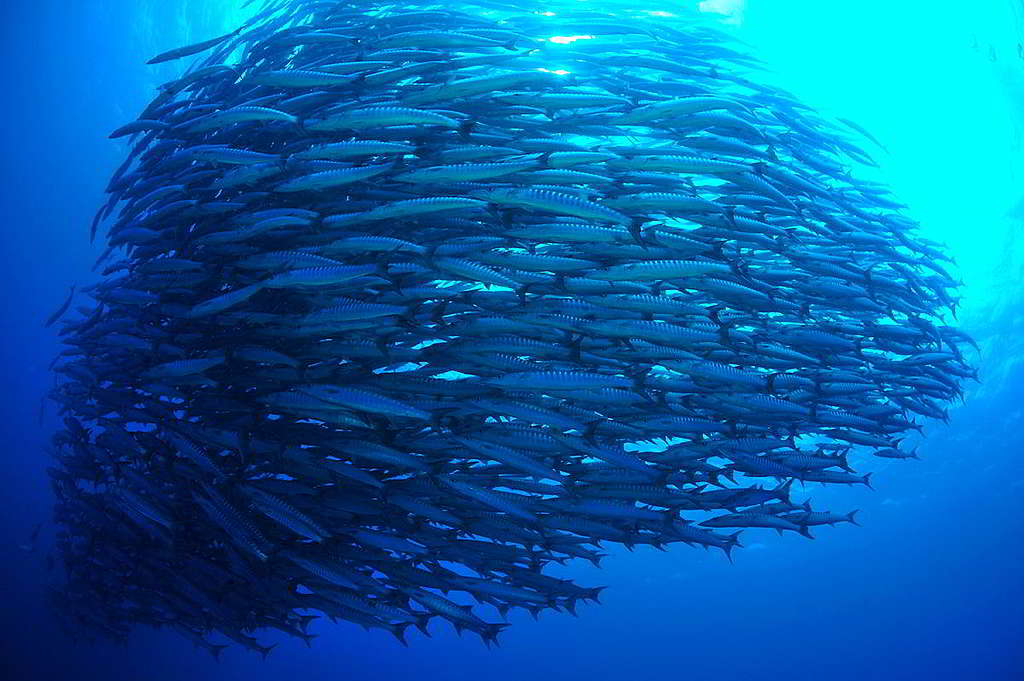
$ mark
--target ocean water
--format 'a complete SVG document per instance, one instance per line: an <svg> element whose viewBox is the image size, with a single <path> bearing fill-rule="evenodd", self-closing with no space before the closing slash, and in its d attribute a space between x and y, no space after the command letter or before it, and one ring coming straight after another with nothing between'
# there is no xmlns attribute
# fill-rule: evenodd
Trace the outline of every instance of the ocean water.
<svg viewBox="0 0 1024 681"><path fill-rule="evenodd" d="M982 348L973 359L983 383L967 383L965 403L951 406L949 423L928 422L918 448L922 460L875 464L874 487L813 492L837 508L858 508L861 528L844 524L816 532L816 540L752 530L731 565L720 552L610 548L601 569L575 564L561 574L606 587L601 605L581 605L578 615L513 613L500 647L489 651L472 635L458 637L448 624L434 624L430 640L415 632L407 649L387 634L346 623L315 622L313 646L282 637L267 660L232 647L217 660L171 631L137 630L126 643L77 644L64 634L46 604L45 589L58 573L46 567L54 540L47 442L58 421L51 404L40 416L40 399L53 382L48 366L59 347L54 333L40 324L62 302L71 282L84 283L102 247L88 242L88 224L126 147L106 135L142 111L157 85L180 74L183 64L143 65L153 54L231 30L248 15L231 0L107 0L102 3L11 0L0 7L5 78L0 185L5 224L0 233L4 313L0 481L0 548L2 579L1 679L414 679L418 681L647 678L722 681L757 679L1010 681L1024 678L1024 480L1019 461L1024 454L1024 201L1021 146L1024 110L1024 6L1007 0L961 3L854 1L706 0L699 7L732 30L776 71L777 81L823 112L857 121L887 146L878 175L906 202L927 237L947 243L964 282L958 320ZM43 525L32 551L22 550L38 522Z"/></svg>

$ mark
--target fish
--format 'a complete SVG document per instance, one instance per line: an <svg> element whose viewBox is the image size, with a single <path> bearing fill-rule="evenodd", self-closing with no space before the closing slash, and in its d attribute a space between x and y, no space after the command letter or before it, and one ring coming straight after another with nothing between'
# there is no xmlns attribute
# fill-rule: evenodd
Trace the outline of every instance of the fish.
<svg viewBox="0 0 1024 681"><path fill-rule="evenodd" d="M72 285L65 300L58 309L53 312L47 319L44 324L44 328L49 328L61 318L68 310L73 300L76 286Z"/></svg>
<svg viewBox="0 0 1024 681"><path fill-rule="evenodd" d="M48 321L61 342L48 395L59 415L51 441L56 553L65 574L53 600L74 630L125 640L137 626L170 626L215 656L229 643L264 656L272 651L259 632L271 628L311 643L308 624L317 615L379 629L406 644L440 622L495 645L514 613L569 612L597 600L602 588L552 576L551 565L605 560L604 545L711 548L732 562L743 534L826 532L857 517L812 506L817 484L867 487L886 474L869 463L918 457L905 436L946 413L971 379L970 337L955 324L958 280L943 246L927 239L884 184L863 178L873 161L849 132L874 140L858 123L820 115L787 92L763 83L756 55L691 10L656 16L618 0L587 8L474 0L435 9L397 0L384 12L334 0L265 0L250 21L231 34L160 54L151 63L194 57L185 75L162 86L140 115L113 132L131 144L90 229L107 231L96 282L76 289ZM538 36L599 36L560 44Z"/></svg>
<svg viewBox="0 0 1024 681"><path fill-rule="evenodd" d="M218 37L190 45L172 49L162 53L150 59L147 64L152 65L174 60L194 55L208 50L224 42L230 38L237 35L241 32L243 27Z"/></svg>
<svg viewBox="0 0 1024 681"><path fill-rule="evenodd" d="M42 523L37 523L30 534L28 541L17 545L19 549L25 552L31 552L35 551L39 535L42 528Z"/></svg>

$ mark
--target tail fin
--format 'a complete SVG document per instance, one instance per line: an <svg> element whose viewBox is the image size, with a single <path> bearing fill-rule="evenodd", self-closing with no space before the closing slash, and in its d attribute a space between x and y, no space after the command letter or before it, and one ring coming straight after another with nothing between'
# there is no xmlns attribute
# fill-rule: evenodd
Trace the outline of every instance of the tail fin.
<svg viewBox="0 0 1024 681"><path fill-rule="evenodd" d="M471 133L477 122L471 119L469 119L460 123L458 127L458 132L461 138L467 139Z"/></svg>
<svg viewBox="0 0 1024 681"><path fill-rule="evenodd" d="M478 632L485 644L490 648L491 642L496 646L499 645L497 637L508 624L486 624L482 631Z"/></svg>
<svg viewBox="0 0 1024 681"><path fill-rule="evenodd" d="M584 597L587 600L591 600L596 603L601 604L599 599L600 593L607 587L601 586L599 587L594 587L586 590Z"/></svg>
<svg viewBox="0 0 1024 681"><path fill-rule="evenodd" d="M850 465L848 461L848 457L849 449L847 449L838 454L840 463L840 467L844 470L848 472L854 472L854 469Z"/></svg>
<svg viewBox="0 0 1024 681"><path fill-rule="evenodd" d="M642 229L645 219L643 218L634 218L628 226L628 231L637 245L646 248Z"/></svg>
<svg viewBox="0 0 1024 681"><path fill-rule="evenodd" d="M408 644L405 638L406 629L409 625L409 623L399 623L390 626L389 630L400 642L403 646L408 647Z"/></svg>
<svg viewBox="0 0 1024 681"><path fill-rule="evenodd" d="M860 509L856 509L846 514L846 520L852 524L857 525L855 526L860 526L860 523L857 522L855 517L859 510Z"/></svg>
<svg viewBox="0 0 1024 681"><path fill-rule="evenodd" d="M422 632L429 637L428 628L430 616L429 614L424 614L417 617L415 622L415 626Z"/></svg>
<svg viewBox="0 0 1024 681"><path fill-rule="evenodd" d="M773 490L780 500L788 503L790 500L790 489L794 478L790 478L779 485Z"/></svg>
<svg viewBox="0 0 1024 681"><path fill-rule="evenodd" d="M739 542L739 536L743 530L741 530L729 535L727 542L724 546L720 546L731 564L735 564L732 557L732 550L737 547L742 548L743 545Z"/></svg>

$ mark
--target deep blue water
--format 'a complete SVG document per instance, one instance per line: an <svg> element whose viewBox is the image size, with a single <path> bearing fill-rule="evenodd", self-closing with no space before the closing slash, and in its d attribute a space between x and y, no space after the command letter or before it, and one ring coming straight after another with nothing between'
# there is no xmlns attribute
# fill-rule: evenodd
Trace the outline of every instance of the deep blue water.
<svg viewBox="0 0 1024 681"><path fill-rule="evenodd" d="M842 526L817 532L816 539L751 532L732 566L722 555L683 547L666 552L613 550L601 570L576 565L566 571L585 583L606 584L601 606L583 606L576 617L546 613L538 621L516 614L498 649L489 651L472 635L460 638L444 623L434 623L431 640L414 633L407 649L385 634L346 624L315 623L313 648L285 639L266 661L232 648L218 662L171 632L140 631L125 645L75 645L63 635L44 605L45 557L53 538L46 444L56 420L51 406L39 423L39 399L51 383L47 366L59 346L41 322L62 300L71 281L85 282L100 248L88 245L88 223L125 148L105 136L141 111L157 84L174 76L178 66L145 67L144 60L161 50L221 33L241 17L232 0L106 0L102 3L11 0L0 7L0 48L5 69L0 195L5 216L0 238L5 325L0 348L3 376L0 467L1 679L13 679L415 679L419 681L642 678L705 680L760 679L1000 681L1024 678L1024 478L1019 465L1024 452L1024 255L1020 139L1024 123L1024 61L1018 55L1023 9L1008 0L988 0L982 9L935 9L935 3L834 2L826 12L811 2L707 2L704 8L730 10L741 36L779 70L779 79L812 103L865 124L891 147L882 174L910 204L928 236L949 242L964 276L962 322L981 344L982 387L970 386L965 406L953 407L949 424L929 423L918 460L876 466L875 490L813 490L823 507L859 508L862 527ZM37 522L45 523L35 552L19 550Z"/></svg>

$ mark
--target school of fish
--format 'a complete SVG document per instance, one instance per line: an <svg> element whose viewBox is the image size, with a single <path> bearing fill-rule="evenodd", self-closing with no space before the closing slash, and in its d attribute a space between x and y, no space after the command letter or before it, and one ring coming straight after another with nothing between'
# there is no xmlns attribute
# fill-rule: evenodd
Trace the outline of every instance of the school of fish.
<svg viewBox="0 0 1024 681"><path fill-rule="evenodd" d="M875 162L861 144L878 144L853 122L827 120L767 79L748 49L694 14L647 11L617 0L566 4L472 0L457 5L321 0L268 0L239 31L154 57L152 64L202 54L181 78L165 84L139 117L113 133L131 145L91 229L107 235L100 282L79 288L51 318L63 340L52 394L65 424L53 438L58 545L67 583L52 596L70 626L123 637L137 624L174 628L215 654L231 641L265 654L268 628L311 640L307 625L320 615L404 635L439 619L495 642L510 609L571 611L601 591L547 574L550 562L600 561L602 544L705 547L731 554L746 527L811 535L811 527L855 521L854 512L823 510L790 498L795 484L869 485L852 465L875 457L912 458L900 440L924 418L941 418L973 372L962 353L971 339L946 321L958 301L943 249L921 236L884 185L859 178Z"/></svg>

